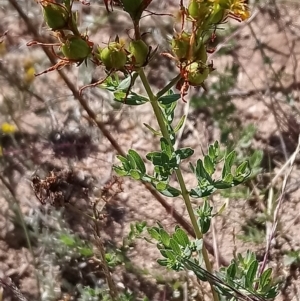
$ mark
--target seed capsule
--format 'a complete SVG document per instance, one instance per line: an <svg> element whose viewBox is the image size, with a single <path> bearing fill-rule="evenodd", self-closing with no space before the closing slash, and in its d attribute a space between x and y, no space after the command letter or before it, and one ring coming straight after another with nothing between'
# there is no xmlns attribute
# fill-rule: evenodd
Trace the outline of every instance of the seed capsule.
<svg viewBox="0 0 300 301"><path fill-rule="evenodd" d="M68 37L66 42L62 44L61 50L65 57L71 60L77 61L81 61L87 58L90 54L92 50L91 44L90 46L87 41L80 37L75 36L71 36L69 37Z"/></svg>
<svg viewBox="0 0 300 301"><path fill-rule="evenodd" d="M130 42L129 47L129 51L134 60L135 65L139 67L143 66L146 62L148 58L149 52L149 48L147 44L142 40L134 40Z"/></svg>
<svg viewBox="0 0 300 301"><path fill-rule="evenodd" d="M194 86L198 86L201 85L208 76L210 71L209 67L201 62L194 62L192 63L186 67L186 70L188 73L187 79L190 85Z"/></svg>
<svg viewBox="0 0 300 301"><path fill-rule="evenodd" d="M67 9L62 5L55 3L51 3L47 2L46 4L43 4L43 11L44 19L47 25L53 30L58 30L67 28L68 21L69 19L69 15Z"/></svg>
<svg viewBox="0 0 300 301"><path fill-rule="evenodd" d="M144 7L142 6L145 1L143 0L121 0L124 11L126 11L131 17L131 18L135 20L140 18L143 11L142 8L146 9L147 5Z"/></svg>
<svg viewBox="0 0 300 301"><path fill-rule="evenodd" d="M111 69L118 70L122 69L125 65L127 60L127 57L122 44L115 42L110 42L108 46L102 49L103 50L99 49L100 53L100 59L106 68L109 70Z"/></svg>

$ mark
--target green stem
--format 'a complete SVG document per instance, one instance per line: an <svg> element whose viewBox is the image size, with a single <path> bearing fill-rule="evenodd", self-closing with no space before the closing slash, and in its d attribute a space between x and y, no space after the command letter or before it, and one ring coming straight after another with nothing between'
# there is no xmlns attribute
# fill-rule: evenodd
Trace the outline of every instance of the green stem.
<svg viewBox="0 0 300 301"><path fill-rule="evenodd" d="M168 91L175 85L176 85L179 80L180 80L181 76L180 74L178 75L174 78L161 90L157 93L157 98L160 98L162 96Z"/></svg>
<svg viewBox="0 0 300 301"><path fill-rule="evenodd" d="M159 96L155 96L153 93L143 69L141 68L138 72L144 87L147 93L152 107L160 128L161 132L163 136L169 143L173 150L174 151L173 145L172 145L168 131L160 108L157 100ZM188 191L185 184L181 170L179 169L175 171L177 178L179 184L181 189L182 197L185 203L195 234L197 239L202 239L203 235L197 223L196 217L194 213ZM207 249L203 244L202 253L206 268L208 272L212 273L212 268L209 259ZM217 294L212 285L211 284L211 288L213 295L214 301L219 301L219 298Z"/></svg>

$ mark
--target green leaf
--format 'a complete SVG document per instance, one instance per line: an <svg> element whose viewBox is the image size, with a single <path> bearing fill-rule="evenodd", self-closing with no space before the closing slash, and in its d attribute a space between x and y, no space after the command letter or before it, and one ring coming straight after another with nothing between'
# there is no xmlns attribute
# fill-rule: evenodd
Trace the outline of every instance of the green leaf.
<svg viewBox="0 0 300 301"><path fill-rule="evenodd" d="M173 239L175 238L171 238L170 241L170 247L175 254L177 255L181 255L181 253L182 253L180 248L179 245L176 240Z"/></svg>
<svg viewBox="0 0 300 301"><path fill-rule="evenodd" d="M140 156L135 150L131 149L128 152L129 154L134 160L136 164L137 169L143 174L147 173L146 172L146 168L144 163L141 157Z"/></svg>
<svg viewBox="0 0 300 301"><path fill-rule="evenodd" d="M105 81L105 82L100 85L101 88L112 92L116 91L119 84L120 82L119 77L116 73L113 75L108 77Z"/></svg>
<svg viewBox="0 0 300 301"><path fill-rule="evenodd" d="M223 182L230 184L233 184L233 175L231 173L229 173L227 174L226 175L223 179L222 178Z"/></svg>
<svg viewBox="0 0 300 301"><path fill-rule="evenodd" d="M205 156L204 159L204 167L207 172L210 176L215 172L215 167L210 157L209 156Z"/></svg>
<svg viewBox="0 0 300 301"><path fill-rule="evenodd" d="M208 153L208 154L212 161L215 161L219 155L220 149L219 150L219 145L218 141L214 141L216 142L214 144L209 146Z"/></svg>
<svg viewBox="0 0 300 301"><path fill-rule="evenodd" d="M161 166L163 166L165 168L169 168L170 163L169 156L165 153L161 153Z"/></svg>
<svg viewBox="0 0 300 301"><path fill-rule="evenodd" d="M180 156L180 160L182 160L186 159L194 154L194 150L190 148L182 148L177 150L176 149L175 154L176 154Z"/></svg>
<svg viewBox="0 0 300 301"><path fill-rule="evenodd" d="M192 188L189 193L191 197L195 198L199 198L206 197L210 195L216 190L214 186L212 185L211 185L203 189L200 187Z"/></svg>
<svg viewBox="0 0 300 301"><path fill-rule="evenodd" d="M160 241L160 237L161 237L158 231L153 227L151 228L147 228L147 230L150 236L154 239L158 241Z"/></svg>
<svg viewBox="0 0 300 301"><path fill-rule="evenodd" d="M227 189L232 187L233 186L232 183L229 183L221 181L218 181L214 183L214 187L217 189Z"/></svg>
<svg viewBox="0 0 300 301"><path fill-rule="evenodd" d="M272 269L270 268L269 268L265 270L260 277L259 282L259 288L260 290L264 290L264 288L270 284L271 280Z"/></svg>
<svg viewBox="0 0 300 301"><path fill-rule="evenodd" d="M236 265L235 263L231 263L229 267L226 270L227 277L231 279L235 279L236 273L237 272Z"/></svg>
<svg viewBox="0 0 300 301"><path fill-rule="evenodd" d="M168 142L163 136L160 140L161 148L162 152L168 156L168 159L171 159L172 155L172 148Z"/></svg>
<svg viewBox="0 0 300 301"><path fill-rule="evenodd" d="M154 129L149 125L145 123L143 123L145 127L149 129L153 134L157 136L161 136L162 135L160 131Z"/></svg>
<svg viewBox="0 0 300 301"><path fill-rule="evenodd" d="M189 243L189 239L186 233L183 229L179 228L177 228L176 231L173 236L174 238L181 246L186 247Z"/></svg>
<svg viewBox="0 0 300 301"><path fill-rule="evenodd" d="M138 233L141 234L144 230L147 225L147 222L145 221L140 221L142 222L137 222L135 223L135 227Z"/></svg>
<svg viewBox="0 0 300 301"><path fill-rule="evenodd" d="M131 177L136 180L140 180L141 178L140 172L138 170L134 169L132 169L131 171L130 169L130 173L129 171Z"/></svg>
<svg viewBox="0 0 300 301"><path fill-rule="evenodd" d="M207 271L205 270L197 264L195 263L191 260L188 259L184 261L184 266L189 270L193 271L199 280L204 281L204 282L207 281Z"/></svg>
<svg viewBox="0 0 300 301"><path fill-rule="evenodd" d="M236 156L236 152L234 151L230 152L225 158L225 160L224 165L222 173L222 178L227 177L225 176L229 173L231 173L231 169L234 163Z"/></svg>
<svg viewBox="0 0 300 301"><path fill-rule="evenodd" d="M168 185L167 185L166 189L161 191L158 191L165 196L170 197L176 197L180 195L181 195L181 191Z"/></svg>
<svg viewBox="0 0 300 301"><path fill-rule="evenodd" d="M198 159L200 160L197 160L196 171L196 176L199 182L200 181L203 179L203 178L210 182L212 182L212 180L210 176L205 169L203 165L203 164L202 160Z"/></svg>
<svg viewBox="0 0 300 301"><path fill-rule="evenodd" d="M126 91L133 85L135 81L138 76L138 73L137 72L133 72L132 74L131 72L131 76L127 76L125 79L120 82L117 88L117 89L122 91Z"/></svg>
<svg viewBox="0 0 300 301"><path fill-rule="evenodd" d="M161 152L151 152L146 155L146 158L153 163L153 165L157 166L161 166L163 165L161 156Z"/></svg>
<svg viewBox="0 0 300 301"><path fill-rule="evenodd" d="M244 258L244 261L247 266L251 264L252 262L256 260L256 256L255 253L249 250L248 249Z"/></svg>
<svg viewBox="0 0 300 301"><path fill-rule="evenodd" d="M169 247L170 241L170 236L164 229L160 229L159 233L161 237L161 242L167 247Z"/></svg>
<svg viewBox="0 0 300 301"><path fill-rule="evenodd" d="M249 166L249 162L247 161L242 162L239 166L238 166L236 170L236 174L237 176L240 175L244 175L247 170Z"/></svg>
<svg viewBox="0 0 300 301"><path fill-rule="evenodd" d="M210 227L211 223L211 218L209 217L199 217L198 222L199 227L201 228L201 232L204 234L206 234L208 231Z"/></svg>
<svg viewBox="0 0 300 301"><path fill-rule="evenodd" d="M211 224L212 212L212 208L207 200L208 199L205 199L202 208L196 209L197 216L199 217L197 221L198 224L201 229L201 231L203 234L207 233L209 229Z"/></svg>
<svg viewBox="0 0 300 301"><path fill-rule="evenodd" d="M127 155L127 159L131 169L135 169L136 167L136 163L133 156L130 156L132 155L128 153Z"/></svg>
<svg viewBox="0 0 300 301"><path fill-rule="evenodd" d="M157 259L157 263L162 266L167 266L169 262L167 259Z"/></svg>
<svg viewBox="0 0 300 301"><path fill-rule="evenodd" d="M254 280L256 276L258 267L258 261L256 260L254 260L250 265L246 275L246 288L251 289L255 288L254 287Z"/></svg>
<svg viewBox="0 0 300 301"><path fill-rule="evenodd" d="M249 166L249 161L244 161L244 162L240 164L237 168L234 179L236 181L241 182L245 181L245 179L249 177L251 173L250 164Z"/></svg>
<svg viewBox="0 0 300 301"><path fill-rule="evenodd" d="M165 104L163 105L169 104L176 101L181 98L180 94L169 94L171 95L166 95L159 98L158 100L161 104Z"/></svg>
<svg viewBox="0 0 300 301"><path fill-rule="evenodd" d="M119 159L119 160L122 164L125 171L129 171L131 168L130 164L127 158L124 157L120 155L117 155L117 159Z"/></svg>
<svg viewBox="0 0 300 301"><path fill-rule="evenodd" d="M168 258L168 255L166 251L168 250L164 249L159 249L160 252L163 257Z"/></svg>
<svg viewBox="0 0 300 301"><path fill-rule="evenodd" d="M167 188L167 184L164 182L158 182L156 185L156 189L159 191L163 191Z"/></svg>
<svg viewBox="0 0 300 301"><path fill-rule="evenodd" d="M122 168L117 166L113 166L114 171L118 174L116 175L123 176L127 176L128 174L129 173Z"/></svg>
<svg viewBox="0 0 300 301"><path fill-rule="evenodd" d="M149 101L148 98L145 97L134 92L130 92L130 94L126 96L126 92L119 90L115 92L114 93L114 100L118 102L121 102L126 105L142 105Z"/></svg>
<svg viewBox="0 0 300 301"><path fill-rule="evenodd" d="M177 124L174 129L174 133L177 133L182 127L186 118L186 115L183 115L180 119L178 123Z"/></svg>
<svg viewBox="0 0 300 301"><path fill-rule="evenodd" d="M113 94L114 96L114 101L121 103L124 103L124 100L126 96L126 92L120 90L116 90L116 92L115 90Z"/></svg>

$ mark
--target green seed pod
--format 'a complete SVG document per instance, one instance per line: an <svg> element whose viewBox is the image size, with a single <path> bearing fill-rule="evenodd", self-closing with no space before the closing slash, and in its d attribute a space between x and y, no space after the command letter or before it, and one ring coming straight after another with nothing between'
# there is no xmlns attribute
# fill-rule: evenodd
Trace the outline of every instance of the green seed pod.
<svg viewBox="0 0 300 301"><path fill-rule="evenodd" d="M187 79L190 85L194 86L198 86L201 85L208 76L210 71L209 67L201 62L194 62L192 63L186 67L186 70L188 73Z"/></svg>
<svg viewBox="0 0 300 301"><path fill-rule="evenodd" d="M122 3L124 11L125 11L130 15L133 20L137 20L140 19L141 16L144 9L148 6L144 0L120 0L121 4ZM146 4L144 5L143 6L143 1Z"/></svg>
<svg viewBox="0 0 300 301"><path fill-rule="evenodd" d="M149 52L149 48L147 44L142 40L134 40L130 42L129 47L129 51L134 60L134 64L139 67L144 65L146 62L148 58Z"/></svg>
<svg viewBox="0 0 300 301"><path fill-rule="evenodd" d="M172 38L171 44L172 50L174 54L179 60L188 59L190 42L190 37L191 35L185 32L182 33Z"/></svg>
<svg viewBox="0 0 300 301"><path fill-rule="evenodd" d="M127 60L127 57L122 44L115 42L110 42L108 46L102 49L103 50L99 49L100 55L100 59L106 68L109 70L111 69L118 70L122 69L125 65Z"/></svg>
<svg viewBox="0 0 300 301"><path fill-rule="evenodd" d="M225 16L226 12L227 11L218 4L215 4L212 12L209 19L210 24L218 24L222 22Z"/></svg>
<svg viewBox="0 0 300 301"><path fill-rule="evenodd" d="M201 22L205 20L210 13L211 9L211 5L205 2L197 0L191 0L188 6L188 12L189 16L193 18L195 20Z"/></svg>
<svg viewBox="0 0 300 301"><path fill-rule="evenodd" d="M53 30L67 29L67 26L69 18L69 14L67 10L63 5L55 3L51 3L47 2L49 3L43 4L43 11L44 19L47 25Z"/></svg>
<svg viewBox="0 0 300 301"><path fill-rule="evenodd" d="M64 42L61 48L62 52L66 58L72 60L77 61L81 61L87 58L90 54L92 50L92 48L87 41L80 37L70 35L72 36L67 37L67 38L66 42Z"/></svg>

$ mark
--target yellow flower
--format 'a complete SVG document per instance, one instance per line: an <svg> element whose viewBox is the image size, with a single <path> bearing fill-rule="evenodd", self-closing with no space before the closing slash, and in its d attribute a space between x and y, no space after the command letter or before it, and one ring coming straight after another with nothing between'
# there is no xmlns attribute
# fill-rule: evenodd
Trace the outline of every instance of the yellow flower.
<svg viewBox="0 0 300 301"><path fill-rule="evenodd" d="M243 21L249 18L250 16L250 12L248 6L245 1L246 0L206 0L216 5L218 5L217 4L224 9L225 9L234 16Z"/></svg>
<svg viewBox="0 0 300 301"><path fill-rule="evenodd" d="M250 12L248 6L245 2L245 0L231 0L232 3L231 4L230 9L231 13L232 13L243 21L249 18L250 16Z"/></svg>
<svg viewBox="0 0 300 301"><path fill-rule="evenodd" d="M17 131L17 127L14 125L8 123L4 123L1 125L1 129L2 133L7 134L12 134L16 132Z"/></svg>

